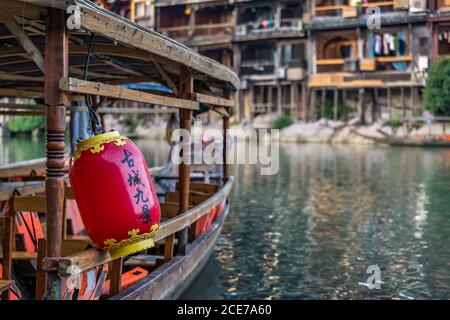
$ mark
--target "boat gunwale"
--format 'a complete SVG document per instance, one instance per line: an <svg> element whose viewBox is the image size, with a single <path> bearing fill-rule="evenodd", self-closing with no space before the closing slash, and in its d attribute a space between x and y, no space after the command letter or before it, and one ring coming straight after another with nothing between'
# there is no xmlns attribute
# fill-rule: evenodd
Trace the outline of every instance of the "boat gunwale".
<svg viewBox="0 0 450 320"><path fill-rule="evenodd" d="M189 245L187 254L183 256L176 256L146 277L140 280L128 288L124 289L116 295L108 299L110 300L135 300L141 298L150 298L149 295L154 299L177 299L195 279L208 261L213 251L215 244L230 210L230 204L227 203L221 216L215 221L210 229L202 234ZM177 281L172 282L170 287L159 293L157 289L169 274L181 274L181 277L177 277ZM201 256L196 265L192 268L191 272L181 272L188 263L192 255ZM156 290L155 294L152 290Z"/></svg>
<svg viewBox="0 0 450 320"><path fill-rule="evenodd" d="M153 241L159 241L182 230L191 225L196 221L211 211L215 206L219 204L228 197L234 182L234 177L230 176L227 181L218 192L211 196L208 200L176 217L167 221L161 223L158 231ZM48 258L44 259L44 264L48 265L50 269L57 269L57 273L60 278L72 276L88 270L100 265L110 262L114 260L108 250L93 248L68 256L56 258ZM75 265L77 268L70 267ZM76 273L72 272L76 270Z"/></svg>

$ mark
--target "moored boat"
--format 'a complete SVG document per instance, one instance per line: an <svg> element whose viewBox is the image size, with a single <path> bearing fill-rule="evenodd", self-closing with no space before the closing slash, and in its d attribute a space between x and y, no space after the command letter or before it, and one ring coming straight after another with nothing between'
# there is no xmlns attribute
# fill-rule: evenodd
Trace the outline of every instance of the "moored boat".
<svg viewBox="0 0 450 320"><path fill-rule="evenodd" d="M231 110L234 105L233 94L239 86L239 79L230 69L168 38L111 13L86 0L59 1L7 0L2 5L2 36L20 39L9 48L0 50L0 59L7 58L12 72L2 72L0 79L0 97L27 98L33 104L9 103L0 105L0 113L11 115L47 115L47 158L0 168L1 183L0 200L5 204L0 219L0 234L2 238L2 278L0 284L2 299L49 299L84 300L109 299L159 299L176 298L188 287L209 258L229 210L228 197L234 181L228 174L226 163L213 173L193 169L184 161L178 166L178 176L161 175L156 179L162 219L153 236L155 246L138 252L118 254L107 248L97 248L88 235L67 223L68 213L74 210L75 193L67 179L67 162L65 140L66 115L76 122L75 112L96 112L101 104L110 105L117 99L144 103L149 110L154 106L179 109L180 128L190 130L194 111L216 109L223 117L224 147L227 143L225 131L228 127ZM167 86L169 91L127 89L123 84L157 80ZM103 97L85 111L75 105L91 96ZM70 142L76 140L80 133L71 130ZM165 179L176 183L157 185ZM23 70L21 75L13 74L15 68ZM85 61L84 69L79 67L79 61ZM14 269L20 263L22 272ZM101 113L109 112L106 106Z"/></svg>

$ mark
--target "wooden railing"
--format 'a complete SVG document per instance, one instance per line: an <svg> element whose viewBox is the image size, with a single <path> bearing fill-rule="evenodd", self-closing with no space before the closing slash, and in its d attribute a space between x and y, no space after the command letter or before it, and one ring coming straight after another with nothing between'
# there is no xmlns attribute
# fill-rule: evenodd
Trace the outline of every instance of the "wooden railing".
<svg viewBox="0 0 450 320"><path fill-rule="evenodd" d="M109 251L95 248L65 257L59 258L49 258L44 260L43 266L46 271L56 271L60 278L76 275L72 271L76 270L77 274L110 262L114 260ZM234 182L234 177L229 177L228 180L220 190L203 203L170 220L162 222L154 239L156 241L163 240L192 225L199 219L210 212L216 205L224 201L228 196Z"/></svg>
<svg viewBox="0 0 450 320"><path fill-rule="evenodd" d="M377 1L375 2L364 3L357 7L355 7L348 5L336 5L316 6L315 9L316 16L328 16L331 12L334 16L339 15L351 17L352 16L356 16L358 8L366 9L373 6L382 7L392 7L392 11L398 3L398 1Z"/></svg>
<svg viewBox="0 0 450 320"><path fill-rule="evenodd" d="M232 35L234 31L234 27L233 24L227 23L219 23L217 24L207 24L190 26L188 25L172 27L161 27L158 31L172 38L182 38L206 36Z"/></svg>

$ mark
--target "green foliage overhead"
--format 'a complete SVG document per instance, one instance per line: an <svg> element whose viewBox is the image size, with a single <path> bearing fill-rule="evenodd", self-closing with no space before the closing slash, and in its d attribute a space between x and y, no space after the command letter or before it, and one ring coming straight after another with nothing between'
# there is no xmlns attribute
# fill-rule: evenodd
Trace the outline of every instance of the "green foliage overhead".
<svg viewBox="0 0 450 320"><path fill-rule="evenodd" d="M446 57L442 57L437 62L433 64L429 72L427 83L425 90L424 101L425 107L436 115L443 116L450 116L450 58Z"/></svg>
<svg viewBox="0 0 450 320"><path fill-rule="evenodd" d="M9 122L8 120L7 129L12 133L29 133L36 129L45 129L45 116L14 116Z"/></svg>
<svg viewBox="0 0 450 320"><path fill-rule="evenodd" d="M287 115L282 115L280 116L274 120L272 125L273 129L278 129L280 130L285 128L293 124L294 123L293 118Z"/></svg>

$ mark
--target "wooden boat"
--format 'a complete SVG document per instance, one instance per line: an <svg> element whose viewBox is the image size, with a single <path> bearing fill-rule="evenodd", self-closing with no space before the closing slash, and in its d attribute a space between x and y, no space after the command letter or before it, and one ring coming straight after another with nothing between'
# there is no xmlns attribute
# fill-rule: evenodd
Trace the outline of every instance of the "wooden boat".
<svg viewBox="0 0 450 320"><path fill-rule="evenodd" d="M177 177L161 173L156 181L174 181L160 188L160 196L163 219L155 236L156 247L130 256L113 256L109 250L93 248L93 243L85 234L72 235L66 224L67 204L75 198L67 180L67 159L65 153L66 115L75 121L74 113L87 111L75 106L87 96L102 97L93 106L102 113L134 113L131 108L111 108L115 100L126 100L147 104L135 112L150 110L156 105L159 111L179 109L180 128L190 130L193 111L214 110L223 116L224 146L227 142L225 132L229 125L230 110L234 105L233 95L240 84L237 76L228 68L166 37L114 14L86 0L2 0L0 18L2 39L11 39L10 46L0 48L0 97L25 98L35 103L0 103L0 115L47 115L47 158L1 167L0 202L7 203L0 218L0 235L3 239L0 290L2 299L146 299L165 299L178 297L190 284L208 260L229 211L229 196L234 180L228 173L227 164L211 175L191 171L191 166L185 162L179 165ZM170 93L151 90L127 89L124 84L146 81L159 82L170 88ZM32 237L29 228L18 229L16 224L31 221L43 228L44 238ZM83 286L83 290L69 287L67 282L74 278L84 281L95 279L95 283ZM30 272L13 276L13 267L19 262ZM70 140L77 139L76 133L72 128ZM79 64L91 57L92 63ZM35 283L31 289L22 283ZM17 238L23 247L15 245Z"/></svg>

